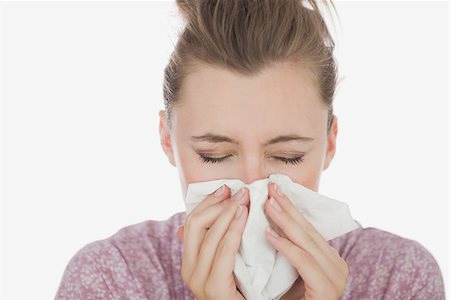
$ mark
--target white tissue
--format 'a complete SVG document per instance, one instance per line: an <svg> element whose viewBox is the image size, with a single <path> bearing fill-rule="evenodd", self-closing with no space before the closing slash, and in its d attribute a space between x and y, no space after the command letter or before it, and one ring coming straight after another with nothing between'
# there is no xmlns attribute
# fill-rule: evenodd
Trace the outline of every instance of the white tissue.
<svg viewBox="0 0 450 300"><path fill-rule="evenodd" d="M233 196L241 187L248 187L250 194L250 207L246 225L239 250L236 256L234 271L237 286L247 300L278 299L289 290L299 275L297 271L282 254L277 251L267 240L265 230L269 224L280 232L264 213L264 204L267 198L269 182L275 182L284 193L304 215L307 220L318 230L327 241L349 232L359 227L351 216L348 205L342 202L322 195L299 184L294 182L285 174L271 174L268 178L255 181L248 185L238 179L221 179L188 184L185 202L186 210L188 214L207 196L224 184L229 187Z"/></svg>

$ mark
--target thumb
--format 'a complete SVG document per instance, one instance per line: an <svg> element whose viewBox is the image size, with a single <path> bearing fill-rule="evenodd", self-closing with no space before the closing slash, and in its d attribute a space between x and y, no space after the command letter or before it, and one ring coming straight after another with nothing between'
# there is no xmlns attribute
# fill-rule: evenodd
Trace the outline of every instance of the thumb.
<svg viewBox="0 0 450 300"><path fill-rule="evenodd" d="M176 233L178 237L182 242L184 238L184 224L183 224L181 225L177 228Z"/></svg>

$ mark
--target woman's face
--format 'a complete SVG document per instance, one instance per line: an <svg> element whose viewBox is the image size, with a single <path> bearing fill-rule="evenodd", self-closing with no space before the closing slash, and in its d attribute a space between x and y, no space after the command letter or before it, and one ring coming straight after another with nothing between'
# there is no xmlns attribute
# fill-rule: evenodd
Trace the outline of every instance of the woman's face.
<svg viewBox="0 0 450 300"><path fill-rule="evenodd" d="M185 78L180 93L180 97L173 108L171 132L165 121L164 110L160 111L160 126L161 144L171 164L177 167L182 185L182 193L185 198L188 183L221 179L239 179L248 184L256 180L267 178L271 173L282 173L289 176L292 180L318 192L321 172L329 166L335 152L337 129L337 120L335 116L329 136L327 136L327 109L319 97L317 88L304 70L286 63L269 68L258 76L246 77L216 67L203 65ZM205 162L201 156L207 157Z"/></svg>

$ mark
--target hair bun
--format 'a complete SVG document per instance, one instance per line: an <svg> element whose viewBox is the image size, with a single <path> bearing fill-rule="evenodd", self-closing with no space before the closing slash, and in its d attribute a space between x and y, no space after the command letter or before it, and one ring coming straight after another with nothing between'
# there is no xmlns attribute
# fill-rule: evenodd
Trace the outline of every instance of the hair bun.
<svg viewBox="0 0 450 300"><path fill-rule="evenodd" d="M184 20L185 20L186 24L189 24L194 18L195 13L196 9L196 5L198 0L176 0L176 4L181 15Z"/></svg>

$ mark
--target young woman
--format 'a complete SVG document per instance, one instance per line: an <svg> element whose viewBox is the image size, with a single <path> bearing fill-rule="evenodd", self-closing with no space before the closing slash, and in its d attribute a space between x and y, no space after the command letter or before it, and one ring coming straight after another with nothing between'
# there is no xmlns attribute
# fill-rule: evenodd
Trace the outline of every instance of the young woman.
<svg viewBox="0 0 450 300"><path fill-rule="evenodd" d="M165 110L159 112L161 145L170 163L178 169L184 196L189 183L226 178L238 178L247 184L275 173L283 173L295 181L317 192L322 171L328 168L336 150L338 119L333 113L333 101L338 75L333 53L334 44L316 2L293 0L246 0L198 1L177 0L177 4L186 22L186 26L165 70L164 95ZM67 299L245 299L237 288L233 275L234 258L238 250L250 204L247 190L231 198L229 189L224 186L209 196L188 215L182 211L163 221L149 221L126 227L107 239L88 244L75 254L65 270L56 298ZM267 240L290 261L299 273L297 281L281 299L445 299L441 272L433 256L419 243L379 229L363 227L327 242L271 183L268 192L276 201L266 201L265 212L281 229L286 237L280 237L267 232Z"/></svg>

